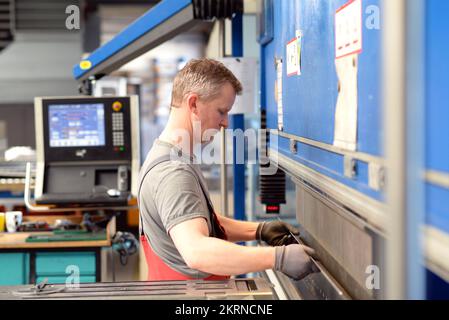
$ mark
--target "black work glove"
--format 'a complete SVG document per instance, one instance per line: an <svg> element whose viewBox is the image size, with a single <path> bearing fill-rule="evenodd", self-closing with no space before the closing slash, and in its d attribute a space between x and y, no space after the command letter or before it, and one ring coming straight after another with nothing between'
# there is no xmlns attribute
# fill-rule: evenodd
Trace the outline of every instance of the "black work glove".
<svg viewBox="0 0 449 320"><path fill-rule="evenodd" d="M260 223L256 231L256 239L264 241L271 246L279 246L291 244L296 244L297 242L291 234L294 234L295 236L299 236L299 230L287 223L277 220L276 221L264 222Z"/></svg>
<svg viewBox="0 0 449 320"><path fill-rule="evenodd" d="M310 257L315 257L315 251L311 248L304 245L297 244L293 244L288 246L280 246L275 248L275 265L274 269L283 273L289 277L295 280L300 280L302 279L311 273L319 272L318 268L314 264Z"/></svg>

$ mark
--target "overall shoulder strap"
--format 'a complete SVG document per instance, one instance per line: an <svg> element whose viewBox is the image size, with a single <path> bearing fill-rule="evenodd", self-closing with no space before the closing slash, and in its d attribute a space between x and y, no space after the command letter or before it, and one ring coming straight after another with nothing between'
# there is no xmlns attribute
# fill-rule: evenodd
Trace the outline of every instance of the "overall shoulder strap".
<svg viewBox="0 0 449 320"><path fill-rule="evenodd" d="M147 175L154 167L163 162L170 161L170 156L171 155L167 154L157 158L154 160L146 167L145 172L143 172L141 177L139 181L138 192L138 198L140 197L140 193L143 182L145 179Z"/></svg>
<svg viewBox="0 0 449 320"><path fill-rule="evenodd" d="M146 177L151 170L159 164L168 161L170 161L170 156L171 155L167 154L157 158L150 163L142 174L139 183L137 197L138 206L140 209L140 203L139 198L140 200L140 194L143 183ZM144 234L143 229L143 223L141 214L139 213L140 226L139 227L139 234L142 235Z"/></svg>

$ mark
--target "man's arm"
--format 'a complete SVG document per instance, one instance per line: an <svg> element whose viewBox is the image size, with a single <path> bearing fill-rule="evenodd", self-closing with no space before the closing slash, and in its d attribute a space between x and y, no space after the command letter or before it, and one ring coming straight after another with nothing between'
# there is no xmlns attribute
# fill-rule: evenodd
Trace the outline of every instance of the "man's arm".
<svg viewBox="0 0 449 320"><path fill-rule="evenodd" d="M256 240L256 231L259 224L258 222L239 221L234 219L228 218L217 213L217 217L220 223L226 231L229 241L234 242L249 241Z"/></svg>
<svg viewBox="0 0 449 320"><path fill-rule="evenodd" d="M248 247L237 245L233 243L216 238L208 236L208 229L206 220L203 218L196 218L178 224L171 228L169 233L176 247L187 264L190 268L199 270L207 273L219 275L235 275L261 271L274 268L275 264L275 248L269 247ZM228 218L220 217L220 223L222 218L224 223L235 224L238 228L243 236L245 234L250 238L254 239L257 226L252 226L253 223L247 223L233 220ZM237 233L228 235L231 236L237 235Z"/></svg>
<svg viewBox="0 0 449 320"><path fill-rule="evenodd" d="M241 221L225 217L217 214L218 219L226 231L229 241L236 242L243 241L262 240L272 246L279 246L293 244L297 243L295 239L292 235L299 236L299 230L292 225L289 224L282 221L276 220L262 223Z"/></svg>

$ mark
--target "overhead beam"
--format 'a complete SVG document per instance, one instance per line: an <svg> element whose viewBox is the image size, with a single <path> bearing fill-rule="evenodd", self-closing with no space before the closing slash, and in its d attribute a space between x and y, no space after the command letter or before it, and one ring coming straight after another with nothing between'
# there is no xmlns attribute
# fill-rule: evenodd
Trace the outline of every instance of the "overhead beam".
<svg viewBox="0 0 449 320"><path fill-rule="evenodd" d="M118 68L178 34L191 28L202 20L195 20L193 6L190 0L166 0L151 9L119 34L113 39L95 51L87 58L82 61L73 67L73 74L76 79L81 82L90 78L98 79L110 73Z"/></svg>

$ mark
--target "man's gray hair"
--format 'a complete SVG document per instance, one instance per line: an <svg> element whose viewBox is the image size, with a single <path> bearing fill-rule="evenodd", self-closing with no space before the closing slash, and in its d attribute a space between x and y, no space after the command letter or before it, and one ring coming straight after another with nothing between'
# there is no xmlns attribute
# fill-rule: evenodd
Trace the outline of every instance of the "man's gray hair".
<svg viewBox="0 0 449 320"><path fill-rule="evenodd" d="M242 86L240 82L229 69L224 66L221 62L212 59L205 58L190 60L180 72L176 76L173 83L172 102L172 107L179 107L187 95L191 93L197 93L202 101L209 101L215 98L220 94L222 86L227 82L231 84L237 95L241 94Z"/></svg>

